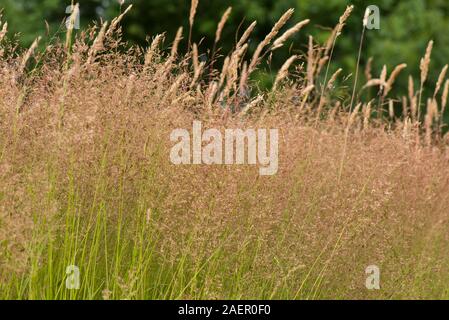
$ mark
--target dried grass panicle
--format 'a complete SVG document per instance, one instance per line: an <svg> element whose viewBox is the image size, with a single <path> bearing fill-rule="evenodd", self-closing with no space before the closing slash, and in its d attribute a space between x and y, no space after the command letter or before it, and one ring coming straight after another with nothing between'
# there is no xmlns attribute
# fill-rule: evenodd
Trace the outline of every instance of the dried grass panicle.
<svg viewBox="0 0 449 320"><path fill-rule="evenodd" d="M381 82L386 84L387 72L387 67L388 66L384 65L381 72L380 77Z"/></svg>
<svg viewBox="0 0 449 320"><path fill-rule="evenodd" d="M363 89L374 86L378 86L380 87L380 91L386 84L386 83L381 81L381 79L376 78L368 81L363 87Z"/></svg>
<svg viewBox="0 0 449 320"><path fill-rule="evenodd" d="M246 61L244 62L243 63L240 77L239 86L239 91L240 97L247 98L248 98L249 92L247 84L248 78L247 79L248 73L248 65Z"/></svg>
<svg viewBox="0 0 449 320"><path fill-rule="evenodd" d="M176 57L178 53L179 42L180 43L182 39L183 29L183 27L179 27L176 34L175 38L173 42L170 55L170 59L174 60Z"/></svg>
<svg viewBox="0 0 449 320"><path fill-rule="evenodd" d="M401 71L407 67L407 65L405 64L399 64L401 65L396 66L385 85L385 90L383 94L384 97L387 96L393 87L394 83L396 79L399 75Z"/></svg>
<svg viewBox="0 0 449 320"><path fill-rule="evenodd" d="M26 52L24 56L22 57L21 62L19 67L18 72L19 75L23 74L26 68L27 64L29 60L33 55L41 39L40 35L39 37L35 39L30 47Z"/></svg>
<svg viewBox="0 0 449 320"><path fill-rule="evenodd" d="M232 11L232 7L228 7L227 9L221 18L221 19L218 24L215 36L215 43L217 43L220 41L223 30L226 23L230 16Z"/></svg>
<svg viewBox="0 0 449 320"><path fill-rule="evenodd" d="M298 23L293 27L289 29L283 34L278 38L275 40L271 48L272 51L277 49L283 46L286 41L291 37L298 32L306 25L311 21L307 19Z"/></svg>
<svg viewBox="0 0 449 320"><path fill-rule="evenodd" d="M443 91L441 101L442 110L442 114L444 114L444 111L446 107L448 99L449 89L449 80L446 80L445 82Z"/></svg>
<svg viewBox="0 0 449 320"><path fill-rule="evenodd" d="M0 16L0 44L6 36L7 32L8 24L7 22L4 22L2 26L1 18L1 14ZM2 58L4 54L4 50L3 46L0 45L0 58Z"/></svg>
<svg viewBox="0 0 449 320"><path fill-rule="evenodd" d="M389 117L392 119L396 118L395 117L394 105L394 101L391 99L390 98L388 102L389 110L388 108L389 113Z"/></svg>
<svg viewBox="0 0 449 320"><path fill-rule="evenodd" d="M372 78L371 69L372 71L372 65L373 57L370 57L367 62L365 69L365 76L367 81L371 80Z"/></svg>
<svg viewBox="0 0 449 320"><path fill-rule="evenodd" d="M433 98L435 99L436 95L438 94L441 87L442 86L445 79L448 68L448 65L445 65L439 75L434 92Z"/></svg>
<svg viewBox="0 0 449 320"><path fill-rule="evenodd" d="M431 145L432 141L433 130L432 128L434 119L437 120L438 118L438 108L436 100L434 99L429 98L427 102L427 109L426 114L424 118L425 138L425 141L427 145Z"/></svg>
<svg viewBox="0 0 449 320"><path fill-rule="evenodd" d="M432 106L433 112L432 110L433 118L436 121L438 121L440 117L439 107L438 109L438 103L436 99L432 99Z"/></svg>
<svg viewBox="0 0 449 320"><path fill-rule="evenodd" d="M188 50L190 50L192 39L192 34L194 22L196 14L199 1L197 0L191 0L191 4L189 18L189 26L188 45Z"/></svg>
<svg viewBox="0 0 449 320"><path fill-rule="evenodd" d="M247 43L246 42L243 46L235 50L231 55L231 63L235 64L236 67L238 67L247 50L248 50L249 44Z"/></svg>
<svg viewBox="0 0 449 320"><path fill-rule="evenodd" d="M315 49L314 46L313 37L309 36L308 46L307 63L307 85L309 86L314 84L315 75L316 67Z"/></svg>
<svg viewBox="0 0 449 320"><path fill-rule="evenodd" d="M339 22L337 26L336 37L337 37L341 34L343 27L344 29L345 24L352 12L355 6L351 5L349 7L348 5L343 15L339 18Z"/></svg>
<svg viewBox="0 0 449 320"><path fill-rule="evenodd" d="M334 73L329 80L327 84L327 89L330 90L333 88L334 83L339 75L339 74L344 70L340 68L335 72Z"/></svg>
<svg viewBox="0 0 449 320"><path fill-rule="evenodd" d="M220 74L219 81L218 83L220 88L221 88L225 80L227 75L228 75L228 70L230 62L230 56L226 57L223 63L222 70Z"/></svg>
<svg viewBox="0 0 449 320"><path fill-rule="evenodd" d="M196 83L197 83L201 76L203 72L205 64L205 62L200 62L202 63L199 63L198 67L195 71L194 69L194 75L191 82L190 87L191 88L193 88Z"/></svg>
<svg viewBox="0 0 449 320"><path fill-rule="evenodd" d="M372 79L367 82L364 86L363 88L365 88L373 86L379 86L379 92L382 93L384 89L387 85L387 68L385 64L383 67L379 78Z"/></svg>
<svg viewBox="0 0 449 320"><path fill-rule="evenodd" d="M408 79L408 96L410 101L412 100L415 95L415 93L413 77L410 75Z"/></svg>
<svg viewBox="0 0 449 320"><path fill-rule="evenodd" d="M106 22L103 23L103 24L91 47L90 48L88 54L87 64L89 65L89 64L93 63L96 56L100 51L104 50L104 45L105 35L108 24L107 20Z"/></svg>
<svg viewBox="0 0 449 320"><path fill-rule="evenodd" d="M105 35L106 38L111 35L115 32L118 26L121 22L124 16L132 9L133 5L131 4L126 8L124 12L119 15L119 16L114 18L111 23Z"/></svg>
<svg viewBox="0 0 449 320"><path fill-rule="evenodd" d="M306 87L301 91L301 96L306 96L310 94L313 90L315 87L314 85L310 85Z"/></svg>
<svg viewBox="0 0 449 320"><path fill-rule="evenodd" d="M242 46L246 43L250 36L257 24L257 21L253 21L251 24L245 31L239 40L236 46L236 49L240 48Z"/></svg>
<svg viewBox="0 0 449 320"><path fill-rule="evenodd" d="M287 60L285 62L280 69L276 77L273 87L273 91L275 91L277 88L280 82L288 76L288 71L291 66L298 58L298 56L297 55L293 55Z"/></svg>
<svg viewBox="0 0 449 320"><path fill-rule="evenodd" d="M351 14L353 10L354 6L352 5L346 7L345 11L342 16L340 16L338 24L335 26L326 42L326 44L324 50L324 56L328 56L335 46L336 40L341 33L347 20Z"/></svg>
<svg viewBox="0 0 449 320"><path fill-rule="evenodd" d="M329 62L330 57L328 56L323 56L325 57L321 57L318 61L317 67L316 74L320 74L323 67L329 63L330 61ZM322 52L319 49L318 53Z"/></svg>
<svg viewBox="0 0 449 320"><path fill-rule="evenodd" d="M192 26L193 26L197 9L199 2L199 0L191 0L191 4L189 18L189 25Z"/></svg>
<svg viewBox="0 0 449 320"><path fill-rule="evenodd" d="M411 117L414 122L417 122L418 120L418 100L416 96L414 96L410 102Z"/></svg>
<svg viewBox="0 0 449 320"><path fill-rule="evenodd" d="M366 104L364 104L363 109L363 127L364 129L368 129L369 128L372 111L372 101L370 101Z"/></svg>
<svg viewBox="0 0 449 320"><path fill-rule="evenodd" d="M2 25L1 19L1 15L0 18L0 28L1 26L0 35L0 43L3 40L7 33L8 23L6 22L5 21Z"/></svg>
<svg viewBox="0 0 449 320"><path fill-rule="evenodd" d="M163 34L159 34L155 36L145 54L145 60L144 65L147 67L151 65L154 61L154 57L159 54L159 47L163 41L164 40L164 36Z"/></svg>
<svg viewBox="0 0 449 320"><path fill-rule="evenodd" d="M358 103L354 109L349 116L348 123L346 129L346 133L348 133L352 126L355 122L357 118L359 111L362 105L362 103Z"/></svg>
<svg viewBox="0 0 449 320"><path fill-rule="evenodd" d="M403 119L407 119L405 118L409 117L409 111L407 98L406 96L402 96L402 105Z"/></svg>
<svg viewBox="0 0 449 320"><path fill-rule="evenodd" d="M371 11L369 7L367 7L365 11L365 12L363 20L363 27L366 28L368 24L368 21Z"/></svg>
<svg viewBox="0 0 449 320"><path fill-rule="evenodd" d="M179 76L176 79L172 84L162 99L161 105L162 103L162 105L167 102L166 101L175 96L183 81L186 81L184 80L188 79L188 75L185 73L184 73Z"/></svg>
<svg viewBox="0 0 449 320"><path fill-rule="evenodd" d="M77 3L72 7L72 11L68 21L68 23L66 35L66 40L65 45L66 51L69 51L70 49L71 44L72 40L72 35L75 25L76 20L79 14L79 4Z"/></svg>
<svg viewBox="0 0 449 320"><path fill-rule="evenodd" d="M431 40L428 44L425 55L421 60L420 63L420 71L421 71L419 96L418 100L417 109L417 121L420 121L421 117L421 104L424 87L424 83L426 82L429 70L429 66L431 61L431 55L433 47L433 40Z"/></svg>
<svg viewBox="0 0 449 320"><path fill-rule="evenodd" d="M363 87L364 89L370 87L375 86L379 86L380 90L382 94L381 98L385 98L392 89L397 77L398 77L402 70L403 70L408 66L404 63L402 63L394 68L394 69L387 81L387 67L385 64L383 67L379 78L373 79L371 77L371 73L367 74L367 79L369 79ZM410 78L409 80L409 92L413 90L413 84L410 84Z"/></svg>
<svg viewBox="0 0 449 320"><path fill-rule="evenodd" d="M368 81L367 82L364 86L363 88L365 88L375 86L379 86L379 90L382 94L382 97L385 97L385 94L384 89L388 87L387 80L387 68L385 64L383 67L380 75L379 78L375 78ZM400 71L402 67L399 69L398 70ZM393 80L394 82L394 77Z"/></svg>
<svg viewBox="0 0 449 320"><path fill-rule="evenodd" d="M167 79L168 76L175 66L176 64L176 60L178 57L178 51L179 43L181 42L182 38L182 33L183 29L184 28L180 27L177 32L176 36L172 44L172 47L170 52L170 56L166 60L164 63L163 68L159 68L154 76L159 79ZM162 89L162 85L160 84L163 82L159 82L159 88Z"/></svg>
<svg viewBox="0 0 449 320"><path fill-rule="evenodd" d="M206 62L200 62L199 59L198 47L196 43L194 43L192 47L192 61L194 72L194 74L190 87L193 87L196 83L200 77L204 67L205 63Z"/></svg>
<svg viewBox="0 0 449 320"><path fill-rule="evenodd" d="M240 117L245 116L246 114L260 103L264 101L264 99L263 95L259 95L245 106L240 113Z"/></svg>
<svg viewBox="0 0 449 320"><path fill-rule="evenodd" d="M303 111L306 105L308 99L310 95L315 88L315 85L308 85L308 86L302 89L299 97L302 98L302 102L301 100L299 107L298 112L300 115ZM299 118L299 115L298 116Z"/></svg>
<svg viewBox="0 0 449 320"><path fill-rule="evenodd" d="M229 63L227 66L225 75L227 80L225 88L223 91L223 97L227 97L232 90L236 90L238 79L238 71L240 67L240 63L242 59L248 48L248 44L244 44L241 48L233 52L230 58Z"/></svg>
<svg viewBox="0 0 449 320"><path fill-rule="evenodd" d="M194 43L192 47L192 62L195 73L199 68L199 58L198 47L196 43Z"/></svg>
<svg viewBox="0 0 449 320"><path fill-rule="evenodd" d="M423 84L426 82L429 70L429 66L431 61L431 55L433 47L433 40L431 40L428 44L425 55L421 60L420 64L421 76L421 84Z"/></svg>
<svg viewBox="0 0 449 320"><path fill-rule="evenodd" d="M253 55L248 68L248 72L251 74L255 69L260 62L260 56L263 50L274 38L279 33L280 29L284 26L294 13L294 9L288 9L283 15L276 23L270 32L266 36L263 41L260 42L255 51Z"/></svg>

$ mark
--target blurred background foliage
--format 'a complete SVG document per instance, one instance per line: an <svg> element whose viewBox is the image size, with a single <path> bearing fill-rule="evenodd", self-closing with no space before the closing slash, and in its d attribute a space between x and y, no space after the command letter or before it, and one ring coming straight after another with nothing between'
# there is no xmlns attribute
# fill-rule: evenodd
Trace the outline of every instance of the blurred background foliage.
<svg viewBox="0 0 449 320"><path fill-rule="evenodd" d="M408 73L413 74L417 83L419 72L419 62L430 39L435 40L430 81L436 81L440 70L446 64L449 51L449 0L378 0L369 2L361 0L348 1L336 0L200 0L194 27L193 40L201 43L200 50L205 54L212 46L217 24L221 16L228 6L233 6L233 11L224 31L220 45L222 53L226 53L235 44L235 40L253 20L257 20L258 25L251 39L253 46L267 34L277 19L289 8L296 8L295 14L289 23L290 26L308 17L312 22L305 28L282 49L274 53L270 66L264 66L273 72L290 55L307 51L307 37L310 33L317 41L324 43L347 5L354 4L355 9L342 35L338 40L334 58L333 68L342 67L348 75L354 70L362 26L362 19L366 6L374 4L381 9L381 30L368 30L362 60L364 65L369 57L373 57L373 76L377 77L383 65L387 65L389 72L398 64L407 63L408 67L398 80L399 85L395 92L397 95L405 93ZM186 44L190 0L127 0L121 8L117 0L79 0L81 13L81 28L101 19L109 21L128 5L133 3L133 8L124 20L123 25L124 38L131 43L146 46L150 37L163 32L167 34L165 46L169 46L179 25L185 27L184 39ZM65 35L65 29L62 23L66 16L65 9L71 4L71 0L0 0L0 8L3 8L4 19L8 20L10 33L20 33L20 41L23 46L27 46L39 35L49 38L53 35Z"/></svg>

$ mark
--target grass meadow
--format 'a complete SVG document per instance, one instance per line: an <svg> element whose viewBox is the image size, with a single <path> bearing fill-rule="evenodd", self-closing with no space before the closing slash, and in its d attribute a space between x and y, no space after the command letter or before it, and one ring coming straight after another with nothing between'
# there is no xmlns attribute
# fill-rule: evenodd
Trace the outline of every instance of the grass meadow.
<svg viewBox="0 0 449 320"><path fill-rule="evenodd" d="M152 35L147 48L126 45L121 39L120 22L126 18L127 10L112 21L67 34L61 39L37 39L30 48L20 49L7 31L6 17L1 18L0 31L0 74L0 299L449 299L449 156L443 118L447 102L449 84L444 67L437 84L426 80L431 63L433 41L417 60L421 70L421 79L409 78L408 94L398 98L391 95L397 77L408 77L404 65L375 70L363 65L341 86L349 71L334 69L332 58L335 45L344 36L346 19L360 19L360 34L365 28L361 17L352 16L349 6L323 44L310 37L303 53L288 59L268 89L259 89L255 74L264 71L270 55L287 48L283 45L294 34L307 31L309 20L299 21L290 30L284 27L294 11L286 11L263 41L250 51L248 41L256 25L248 23L229 54L208 49L181 27L176 35ZM176 128L191 128L193 120L201 120L205 128L279 128L279 170L274 176L260 176L256 165L175 165L170 162L170 132ZM380 290L366 289L366 267L376 265L380 271ZM220 36L230 12L217 22L216 49L220 44ZM79 289L69 289L67 279L79 275ZM194 28L196 1L192 1L189 25ZM353 54L356 61L363 54L363 42L360 51ZM213 55L207 62L200 58L205 53ZM74 274L69 266L76 266L80 272ZM76 7L69 22L75 22ZM190 49L181 55L180 47Z"/></svg>

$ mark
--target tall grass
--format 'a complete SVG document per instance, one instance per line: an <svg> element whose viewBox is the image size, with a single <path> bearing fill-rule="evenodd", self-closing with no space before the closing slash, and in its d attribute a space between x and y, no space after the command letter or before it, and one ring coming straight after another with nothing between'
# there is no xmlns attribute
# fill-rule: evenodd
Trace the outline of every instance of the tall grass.
<svg viewBox="0 0 449 320"><path fill-rule="evenodd" d="M306 32L306 19L277 36L294 13L289 9L250 56L247 42L257 24L250 24L233 51L223 58L213 56L208 65L199 61L199 54L208 52L191 37L197 3L193 1L187 54L183 56L177 50L183 40L181 27L167 53L161 47L166 35L156 35L148 49L126 48L120 38L120 23L127 11L111 22L81 32L38 52L35 45L21 53L7 37L0 36L0 294L0 299L337 299L449 298L447 189L449 175L447 137L442 135L442 114L447 104L448 81L437 99L447 72L443 72L426 107L425 124L419 113L422 88L416 93L411 80L409 97L402 97L402 117L393 111L392 119L372 118L373 101L361 101L354 85L353 100L337 100L334 85L342 70L329 77L333 50L351 11L349 7L323 45L310 38L308 54L291 56L280 71L271 91L259 91L252 76L255 69L297 32ZM204 128L280 128L279 171L275 176L261 177L254 166L176 166L169 163L170 132L176 128L190 128L194 119L202 119ZM379 98L386 98L403 66L398 66L387 81L386 67L379 77L367 79L366 87L379 86ZM381 269L381 289L370 291L365 286L365 267L375 264ZM80 271L80 289L71 291L66 285L68 266L77 266ZM227 11L218 27L220 35L231 11ZM220 70L213 68L216 59L222 59ZM430 66L429 49L423 65Z"/></svg>

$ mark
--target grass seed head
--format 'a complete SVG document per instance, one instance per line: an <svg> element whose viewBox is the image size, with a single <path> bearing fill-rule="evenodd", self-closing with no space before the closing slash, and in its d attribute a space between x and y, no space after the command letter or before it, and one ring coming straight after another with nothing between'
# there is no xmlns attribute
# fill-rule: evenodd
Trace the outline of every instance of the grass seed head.
<svg viewBox="0 0 449 320"><path fill-rule="evenodd" d="M433 40L431 40L428 44L425 55L421 60L420 64L421 76L421 83L424 84L427 79L429 68L429 67L431 60L431 55L433 47Z"/></svg>
<svg viewBox="0 0 449 320"><path fill-rule="evenodd" d="M232 11L232 7L229 7L225 12L222 17L217 27L215 38L215 43L217 43L220 41L223 30L226 23L230 16Z"/></svg>

